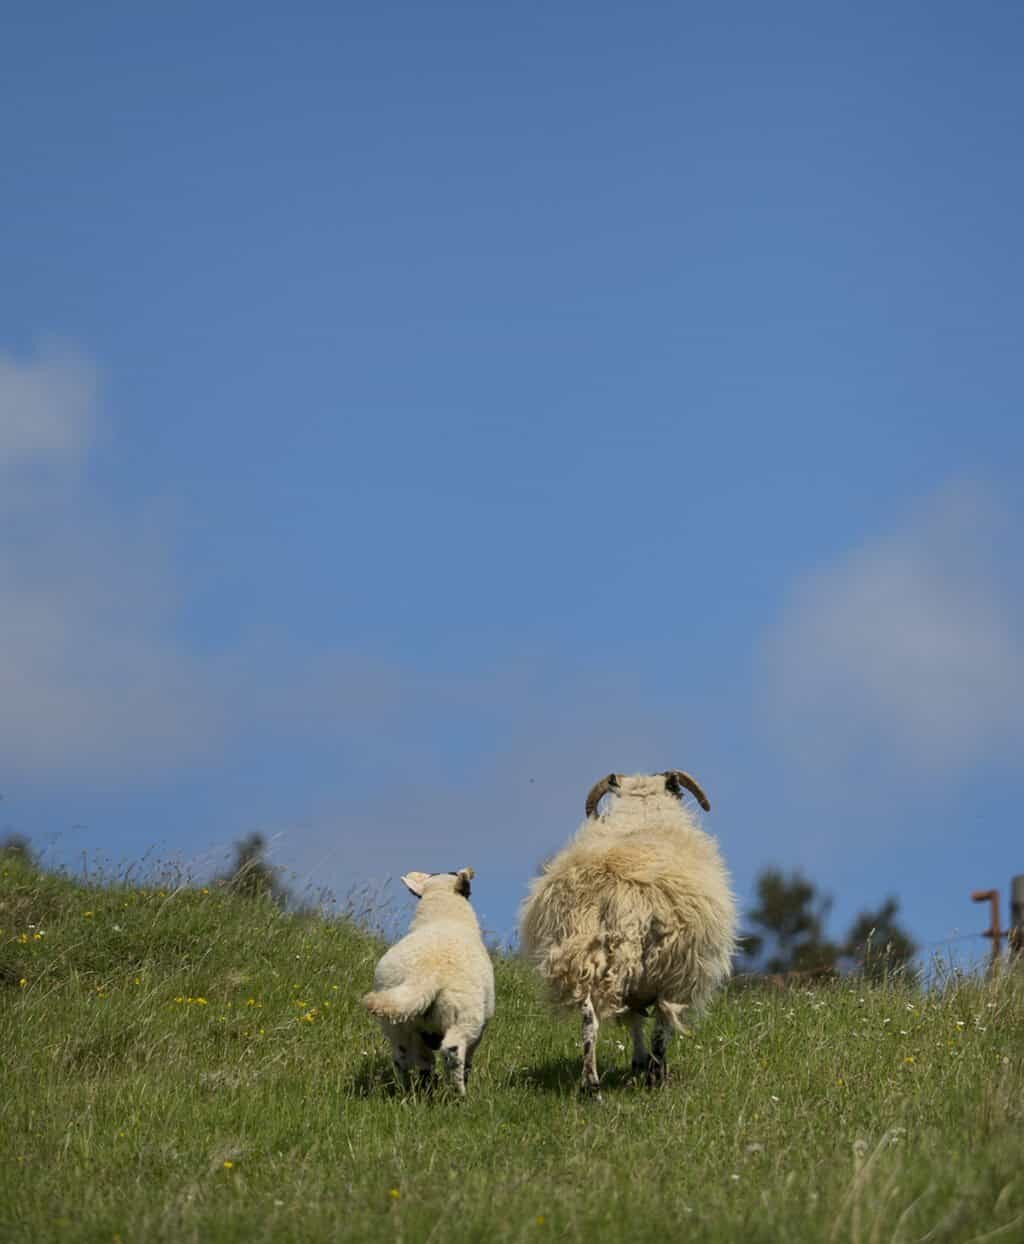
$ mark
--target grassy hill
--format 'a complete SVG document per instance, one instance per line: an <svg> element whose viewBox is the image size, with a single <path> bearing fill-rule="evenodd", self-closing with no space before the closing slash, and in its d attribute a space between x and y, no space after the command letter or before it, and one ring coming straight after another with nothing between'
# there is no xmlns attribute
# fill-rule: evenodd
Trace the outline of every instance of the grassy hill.
<svg viewBox="0 0 1024 1244"><path fill-rule="evenodd" d="M402 1241L523 1240L919 1241L1024 1241L1024 973L989 984L955 979L930 994L845 983L800 990L750 990L724 995L672 1052L673 1082L660 1094L628 1083L624 1029L605 1024L598 1049L606 1087L602 1105L577 1099L577 1024L547 1012L531 974L513 960L497 960L498 1014L480 1049L467 1102L407 1099L392 1093L382 1039L359 1006L380 944L350 923L282 913L271 904L200 888L87 887L10 860L0 870L0 1239L41 1241L398 1240Z"/></svg>

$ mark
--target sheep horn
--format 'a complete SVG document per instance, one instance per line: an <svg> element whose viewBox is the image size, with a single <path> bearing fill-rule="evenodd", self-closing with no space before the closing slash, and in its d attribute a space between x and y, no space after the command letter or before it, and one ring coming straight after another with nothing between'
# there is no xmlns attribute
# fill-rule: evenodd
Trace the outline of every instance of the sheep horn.
<svg viewBox="0 0 1024 1244"><path fill-rule="evenodd" d="M587 796L585 806L587 819L595 815L597 807L602 797L608 792L619 788L619 778L615 773L611 773L596 783L591 789Z"/></svg>
<svg viewBox="0 0 1024 1244"><path fill-rule="evenodd" d="M684 788L693 794L704 811L710 811L710 803L705 793L697 781L687 773L677 770L669 770L664 773L666 780L666 787L680 798Z"/></svg>

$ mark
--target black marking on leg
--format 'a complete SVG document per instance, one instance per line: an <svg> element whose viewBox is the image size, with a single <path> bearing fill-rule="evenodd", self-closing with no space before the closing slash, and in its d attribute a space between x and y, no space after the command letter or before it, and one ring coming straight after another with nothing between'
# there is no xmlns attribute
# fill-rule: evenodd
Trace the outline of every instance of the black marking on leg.
<svg viewBox="0 0 1024 1244"><path fill-rule="evenodd" d="M440 1049L442 1041L442 1034L435 1032L431 1032L420 1030L419 1035L425 1046L434 1053Z"/></svg>
<svg viewBox="0 0 1024 1244"><path fill-rule="evenodd" d="M646 1082L649 1087L661 1087L667 1079L667 1058L668 1034L665 1028L659 1023L656 1027L651 1041L652 1056L646 1072Z"/></svg>
<svg viewBox="0 0 1024 1244"><path fill-rule="evenodd" d="M634 1077L638 1077L646 1075L651 1063L651 1057L648 1053L641 1058L634 1057L631 1062L631 1072Z"/></svg>

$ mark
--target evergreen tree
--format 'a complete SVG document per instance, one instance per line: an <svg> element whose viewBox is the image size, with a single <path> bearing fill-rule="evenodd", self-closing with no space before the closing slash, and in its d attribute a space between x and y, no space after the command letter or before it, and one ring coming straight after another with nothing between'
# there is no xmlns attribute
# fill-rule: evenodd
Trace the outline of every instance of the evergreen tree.
<svg viewBox="0 0 1024 1244"><path fill-rule="evenodd" d="M748 970L755 967L770 974L796 971L833 970L841 949L828 939L825 933L825 923L832 904L831 897L819 894L814 884L797 871L788 876L775 869L767 869L759 875L756 885L758 904L749 914L754 929L742 937L744 959Z"/></svg>
<svg viewBox="0 0 1024 1244"><path fill-rule="evenodd" d="M867 910L860 913L852 924L844 946L844 953L853 958L861 972L872 980L882 980L897 970L905 969L917 952L917 945L896 920L899 904L896 898L890 897L875 911Z"/></svg>
<svg viewBox="0 0 1024 1244"><path fill-rule="evenodd" d="M739 970L778 974L793 972L831 972L847 965L875 982L908 965L918 950L914 941L897 921L898 900L890 896L878 909L864 909L854 920L845 938L837 943L827 935L826 924L832 905L832 897L820 893L812 882L797 871L787 876L777 869L766 869L756 880L757 905L749 912L750 929L740 937Z"/></svg>
<svg viewBox="0 0 1024 1244"><path fill-rule="evenodd" d="M253 832L235 844L235 862L229 874L222 879L229 889L246 897L255 898L268 897L283 907L288 901L287 891L279 878L279 870L265 859L266 841L260 833Z"/></svg>
<svg viewBox="0 0 1024 1244"><path fill-rule="evenodd" d="M19 833L10 833L0 843L0 858L17 862L29 868L38 866L38 862L27 837Z"/></svg>

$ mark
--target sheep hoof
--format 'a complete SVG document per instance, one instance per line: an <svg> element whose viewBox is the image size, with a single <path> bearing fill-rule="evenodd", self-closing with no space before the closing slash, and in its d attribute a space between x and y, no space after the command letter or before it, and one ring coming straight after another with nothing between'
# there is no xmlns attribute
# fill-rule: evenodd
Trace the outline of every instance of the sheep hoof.
<svg viewBox="0 0 1024 1244"><path fill-rule="evenodd" d="M634 1058L631 1063L631 1073L635 1078L646 1077L649 1075L651 1063L650 1055L642 1059L638 1059Z"/></svg>
<svg viewBox="0 0 1024 1244"><path fill-rule="evenodd" d="M645 1081L648 1088L662 1087L665 1083L667 1079L667 1069L664 1062L651 1057L647 1066Z"/></svg>
<svg viewBox="0 0 1024 1244"><path fill-rule="evenodd" d="M589 1100L600 1103L602 1100L599 1084L585 1081L580 1085L580 1092L582 1097Z"/></svg>

